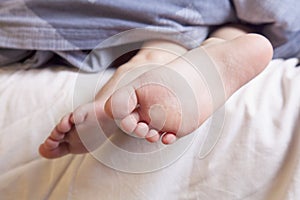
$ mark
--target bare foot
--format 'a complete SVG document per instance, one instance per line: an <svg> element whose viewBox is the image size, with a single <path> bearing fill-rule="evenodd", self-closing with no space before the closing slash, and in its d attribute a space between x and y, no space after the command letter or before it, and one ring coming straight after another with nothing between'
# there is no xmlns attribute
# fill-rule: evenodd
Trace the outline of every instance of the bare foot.
<svg viewBox="0 0 300 200"><path fill-rule="evenodd" d="M169 144L175 142L177 138L184 136L195 130L220 106L237 90L260 73L267 65L272 57L272 47L268 40L262 36L255 34L246 34L231 40L212 39L199 48L188 52L181 57L174 60L165 66L157 67L146 72L113 93L105 105L105 110L107 114L116 120L120 120L121 128L127 132L132 132L139 136L144 137L149 141L153 142L157 141L162 133L162 143ZM216 89L224 92L224 99L219 99L218 106L214 105L210 89L207 85L207 77L203 77L198 70L185 60L186 57L191 63L197 65L204 65L208 69L211 67L215 68L219 75L224 88L218 88Z"/></svg>
<svg viewBox="0 0 300 200"><path fill-rule="evenodd" d="M94 128L92 127L97 125L100 120L103 124L108 124L107 129L117 126L112 119L107 116L104 110L104 104L114 91L114 88L118 86L120 80L126 75L127 79L123 84L123 85L128 83L149 69L146 67L142 67L146 64L162 65L167 63L186 52L186 49L176 44L165 41L149 41L144 44L142 49L128 62L119 67L110 80L104 85L95 98L95 101L90 103L85 104L79 107L73 112L65 115L52 131L46 140L40 146L39 151L42 156L46 158L57 158L69 154L76 154L88 152L78 135L77 128L83 129L87 133ZM159 138L153 138L153 140L157 140ZM97 116L95 118L95 112ZM156 134L154 137L158 137Z"/></svg>

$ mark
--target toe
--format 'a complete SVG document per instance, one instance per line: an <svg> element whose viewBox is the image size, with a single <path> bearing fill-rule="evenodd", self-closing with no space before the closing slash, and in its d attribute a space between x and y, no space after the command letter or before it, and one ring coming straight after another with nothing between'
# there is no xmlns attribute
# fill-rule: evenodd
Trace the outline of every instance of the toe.
<svg viewBox="0 0 300 200"><path fill-rule="evenodd" d="M44 157L49 159L58 158L63 156L69 154L69 150L68 145L67 143L60 143L57 148L52 149L50 150L46 148L45 147L45 143L43 144L39 147L39 151L40 155Z"/></svg>
<svg viewBox="0 0 300 200"><path fill-rule="evenodd" d="M175 135L172 133L166 133L162 136L161 140L163 144L170 144L174 143L177 139L176 135Z"/></svg>
<svg viewBox="0 0 300 200"><path fill-rule="evenodd" d="M146 138L146 140L152 143L156 142L158 141L160 137L158 131L157 131L153 129L152 129L147 133Z"/></svg>
<svg viewBox="0 0 300 200"><path fill-rule="evenodd" d="M69 114L67 115L61 119L61 120L56 126L51 133L49 137L50 138L55 141L59 141L63 139L64 138L66 133L71 130L72 126L72 122L71 124L70 119L71 114Z"/></svg>
<svg viewBox="0 0 300 200"><path fill-rule="evenodd" d="M72 124L70 120L70 119L72 115L72 113L71 113L67 115L62 118L59 124L58 124L56 128L57 128L57 131L64 133L68 132L72 128Z"/></svg>
<svg viewBox="0 0 300 200"><path fill-rule="evenodd" d="M59 141L53 140L53 139L49 137L50 138L47 138L43 144L42 144L44 148L48 150L52 150L58 147L59 145Z"/></svg>
<svg viewBox="0 0 300 200"><path fill-rule="evenodd" d="M134 88L130 86L125 86L116 91L108 100L105 105L105 112L111 117L117 119L122 119L129 115L137 106L137 99Z"/></svg>
<svg viewBox="0 0 300 200"><path fill-rule="evenodd" d="M147 124L143 122L139 122L137 125L135 131L134 129L134 133L138 136L142 138L145 138L148 132L149 132L149 128Z"/></svg>
<svg viewBox="0 0 300 200"><path fill-rule="evenodd" d="M49 137L50 138L55 141L59 141L63 139L65 136L65 132L63 132L59 131L58 124L51 133Z"/></svg>
<svg viewBox="0 0 300 200"><path fill-rule="evenodd" d="M89 111L94 108L92 104L86 104L84 105L79 107L70 115L69 119L70 123L78 125L79 124L84 122L87 116Z"/></svg>
<svg viewBox="0 0 300 200"><path fill-rule="evenodd" d="M129 133L133 133L133 132L136 128L139 120L139 116L137 112L134 112L132 113L123 119L122 119L120 123L121 129L125 132L131 134Z"/></svg>

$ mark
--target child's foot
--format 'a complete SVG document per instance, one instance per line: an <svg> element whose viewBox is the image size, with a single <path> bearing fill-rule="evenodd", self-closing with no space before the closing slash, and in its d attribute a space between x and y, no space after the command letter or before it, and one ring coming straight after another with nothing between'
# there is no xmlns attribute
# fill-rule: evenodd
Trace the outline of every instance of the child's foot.
<svg viewBox="0 0 300 200"><path fill-rule="evenodd" d="M191 65L181 58L177 58L165 66L158 67L150 70L144 73L126 85L114 92L105 105L105 111L114 119L120 121L121 128L126 132L132 132L141 137L145 137L149 141L156 142L162 134L162 142L166 144L173 143L177 138L188 134L196 129L217 109L213 103L210 88L207 87L205 77L202 77ZM266 67L272 57L272 47L268 40L261 36L256 34L247 34L228 41L217 39L212 39L201 46L206 50L196 49L188 52L182 57L189 57L189 61L195 64L196 66L203 63L196 63L198 56L210 59L214 62L214 66L204 66L207 67L215 67L225 88L219 88L225 93L222 102L218 102L219 106L224 103L233 93L257 75Z"/></svg>
<svg viewBox="0 0 300 200"><path fill-rule="evenodd" d="M93 128L90 126L97 126L98 122L95 120L104 121L105 124L110 123L108 126L116 126L113 120L106 116L104 109L104 105L110 95L114 92L114 88L118 85L121 78L126 75L129 79L127 83L133 80L148 69L141 67L145 64L165 64L186 52L186 49L178 45L164 41L149 41L151 42L146 42L142 49L128 62L119 67L116 72L112 77L99 92L96 97L94 102L92 103L85 104L76 109L73 113L68 114L62 118L62 120L58 123L49 136L40 147L39 151L42 156L48 158L57 158L66 155L70 153L75 154L88 152L80 139L75 126L88 131ZM96 113L97 117L95 117L95 107L97 107ZM157 138L157 135L153 136ZM141 70L138 69L140 66Z"/></svg>

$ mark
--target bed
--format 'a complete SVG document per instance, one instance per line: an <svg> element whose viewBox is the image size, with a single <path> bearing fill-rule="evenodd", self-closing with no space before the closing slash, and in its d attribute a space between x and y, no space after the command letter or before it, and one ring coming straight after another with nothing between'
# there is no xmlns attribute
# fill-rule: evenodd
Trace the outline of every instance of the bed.
<svg viewBox="0 0 300 200"><path fill-rule="evenodd" d="M267 200L300 199L300 73L297 58L285 60L279 59L272 60L266 70L232 96L224 106L209 119L197 130L183 141L192 141L179 157L154 169L135 171L125 167L141 165L141 159L125 159L107 150L103 151L107 157L122 161L120 168L112 167L106 162L101 162L91 154L77 155L70 155L59 159L49 160L42 158L38 153L38 146L47 136L49 132L59 120L61 116L75 108L79 104L90 101L93 93L93 88L89 84L85 85L85 94L74 101L79 76L91 80L100 74L79 74L76 70L60 66L26 70L16 66L0 68L0 199L6 200L25 199L32 200L47 199L51 200L64 199L172 199L231 200L236 199ZM222 118L222 126L218 128L218 134L209 135L215 128L214 119ZM99 86L112 74L114 70L108 70ZM143 143L136 142L136 149L143 149ZM212 145L206 146L212 140L218 141Z"/></svg>

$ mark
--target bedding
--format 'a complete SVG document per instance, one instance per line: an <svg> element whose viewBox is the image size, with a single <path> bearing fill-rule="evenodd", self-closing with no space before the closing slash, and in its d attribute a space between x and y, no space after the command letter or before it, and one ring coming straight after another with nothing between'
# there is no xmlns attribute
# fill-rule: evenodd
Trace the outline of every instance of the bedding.
<svg viewBox="0 0 300 200"><path fill-rule="evenodd" d="M2 55L19 55L17 56L9 56L5 60L6 64L27 59L31 60L30 67L41 66L55 55L59 56L72 65L85 71L98 72L107 66L106 56L102 57L98 64L83 66L82 62L91 50L97 47L101 53L116 57L109 47L118 46L153 39L163 39L170 40L183 45L189 49L195 48L205 40L210 32L218 26L230 23L240 23L250 27L256 32L266 36L271 42L275 49L274 58L281 58L300 57L299 52L300 32L299 13L300 1L296 0L254 0L250 1L236 0L211 0L206 2L195 0L191 1L179 0L166 1L154 0L150 4L146 1L133 1L115 0L112 4L112 0L75 0L71 1L65 0L49 0L45 1L35 0L0 0L0 64Z"/></svg>
<svg viewBox="0 0 300 200"><path fill-rule="evenodd" d="M161 161L162 165L149 168L142 163L146 158L121 157L120 151L104 147L97 152L105 156L100 158L92 154L78 155L69 155L59 159L49 160L40 157L37 150L39 145L62 116L84 102L88 102L93 98L95 83L99 76L103 77L96 87L100 87L113 74L113 68L101 74L85 74L69 68L55 66L42 69L25 69L18 65L0 69L0 199L6 200L23 199L47 199L51 200L64 199L198 199L210 200L214 199L225 200L240 199L255 200L300 199L300 193L300 89L300 68L295 67L299 60L295 58L286 60L278 59L272 61L263 73L243 87L229 99L227 103L191 135L182 139L188 146L175 157L169 156L173 153L161 145L161 156L148 158L155 161L165 158L172 158L167 162ZM139 142L135 137L127 145L137 151L142 152L152 145ZM217 119L222 121L222 126L215 129ZM116 141L120 141L123 137L121 133L116 135ZM80 80L85 83L78 87Z"/></svg>

